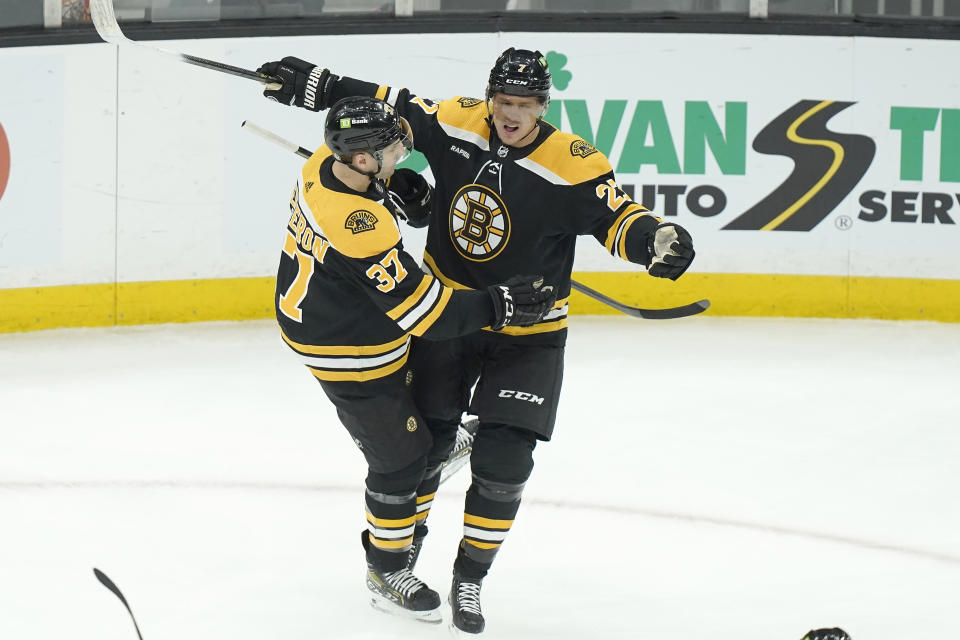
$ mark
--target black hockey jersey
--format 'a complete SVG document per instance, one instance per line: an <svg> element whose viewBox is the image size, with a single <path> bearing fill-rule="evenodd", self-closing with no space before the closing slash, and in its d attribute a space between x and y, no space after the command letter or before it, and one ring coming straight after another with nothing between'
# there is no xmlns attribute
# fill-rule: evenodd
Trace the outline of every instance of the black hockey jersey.
<svg viewBox="0 0 960 640"><path fill-rule="evenodd" d="M414 145L429 161L436 183L424 260L425 267L445 284L454 288L481 287L503 281L515 273L544 275L546 283L557 287L558 305L539 323L530 327L504 327L501 334L526 335L560 331L566 327L567 304L577 235L593 235L612 255L645 266L649 265L648 240L660 221L634 201L618 186L607 157L580 137L562 132L542 121L537 139L523 149L504 146L487 120L488 114L484 100L462 97L437 102L417 96L408 91L341 77L333 87L332 101L348 95L368 95L387 100L409 122L414 133Z"/></svg>
<svg viewBox="0 0 960 640"><path fill-rule="evenodd" d="M487 291L456 291L420 269L417 261L404 251L397 221L398 207L380 181L373 181L368 191L362 194L348 188L332 173L333 158L328 148L322 147L304 165L290 200L291 212L277 276L275 298L276 314L284 339L317 378L327 381L363 381L383 377L400 369L406 363L411 335L442 339L475 331L493 322L493 306Z"/></svg>

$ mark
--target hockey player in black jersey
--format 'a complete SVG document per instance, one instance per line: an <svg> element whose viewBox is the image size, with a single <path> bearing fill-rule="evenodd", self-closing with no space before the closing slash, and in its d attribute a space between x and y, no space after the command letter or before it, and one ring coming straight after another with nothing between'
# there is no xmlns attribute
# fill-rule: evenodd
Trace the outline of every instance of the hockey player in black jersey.
<svg viewBox="0 0 960 640"><path fill-rule="evenodd" d="M411 149L410 125L389 105L375 98L355 97L342 100L332 107L326 121L324 145L305 163L290 200L290 215L277 277L276 312L283 338L318 380L368 463L366 490L367 526L361 537L368 565L367 582L376 606L433 622L440 622L440 597L414 575L408 561L412 546L418 507L417 490L423 479L433 440L413 401L408 358L412 336L443 340L485 328L535 324L552 306L556 297L540 277L519 277L479 290L456 290L424 272L402 246L398 219L425 220L432 191L421 177L410 171L394 173L395 166Z"/></svg>
<svg viewBox="0 0 960 640"><path fill-rule="evenodd" d="M469 408L480 420L471 458L473 481L466 495L463 534L456 559L450 598L454 626L467 633L481 633L485 624L479 601L480 586L518 511L522 492L533 466L532 453L538 441L551 439L561 385L570 280L577 236L592 235L615 257L645 266L652 277L680 278L695 256L690 236L680 225L662 222L636 203L619 187L607 158L581 137L559 131L544 121L552 80L545 58L538 52L510 48L499 56L490 73L484 98L460 97L435 102L407 90L334 75L326 69L292 57L262 65L260 71L283 79L281 89L264 91L267 98L316 111L347 95L377 96L395 107L414 130L414 146L426 156L436 180L423 265L442 283L457 290L490 286L516 273L540 273L557 288L558 299L552 310L532 326L489 327L480 333L440 342L417 341L413 348L414 396L434 438L426 475L418 491L419 514L411 566L426 535L426 515L439 482L437 471L453 442L462 413Z"/></svg>

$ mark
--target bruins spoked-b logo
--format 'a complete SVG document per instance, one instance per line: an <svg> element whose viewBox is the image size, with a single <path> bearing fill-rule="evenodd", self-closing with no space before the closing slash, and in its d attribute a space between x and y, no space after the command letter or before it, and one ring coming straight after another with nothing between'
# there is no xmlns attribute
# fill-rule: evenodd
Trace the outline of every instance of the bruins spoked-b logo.
<svg viewBox="0 0 960 640"><path fill-rule="evenodd" d="M451 239L460 254L471 261L482 262L493 258L501 252L508 242L510 233L510 219L506 208L500 196L487 187L475 184L463 186L454 196L449 211L449 227Z"/></svg>
<svg viewBox="0 0 960 640"><path fill-rule="evenodd" d="M585 158L592 154L597 153L597 149L582 139L576 139L571 144L570 149L571 155Z"/></svg>
<svg viewBox="0 0 960 640"><path fill-rule="evenodd" d="M345 222L345 228L350 230L355 234L373 230L378 220L372 212L365 210L358 210L349 214Z"/></svg>

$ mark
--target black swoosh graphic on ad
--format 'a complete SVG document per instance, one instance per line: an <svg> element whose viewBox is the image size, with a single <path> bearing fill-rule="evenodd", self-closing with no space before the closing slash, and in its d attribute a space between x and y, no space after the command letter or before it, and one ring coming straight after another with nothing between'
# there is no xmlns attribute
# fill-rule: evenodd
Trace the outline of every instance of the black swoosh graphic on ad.
<svg viewBox="0 0 960 640"><path fill-rule="evenodd" d="M801 100L765 126L754 139L753 149L763 154L787 156L795 162L794 170L775 190L723 228L735 230L766 230L809 231L822 221L850 192L863 176L873 160L877 146L872 139L864 135L834 133L825 126L833 116L856 103L852 102Z"/></svg>

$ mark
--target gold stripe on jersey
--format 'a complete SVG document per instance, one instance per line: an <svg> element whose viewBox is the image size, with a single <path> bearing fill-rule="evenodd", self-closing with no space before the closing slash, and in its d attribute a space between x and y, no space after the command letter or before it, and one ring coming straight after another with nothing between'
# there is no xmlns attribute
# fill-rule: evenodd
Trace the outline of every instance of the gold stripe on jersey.
<svg viewBox="0 0 960 640"><path fill-rule="evenodd" d="M632 202L616 219L609 228L605 241L605 247L609 253L616 256L617 243L620 232L629 217L639 213L647 212L648 210L641 205ZM633 220L629 222L632 224Z"/></svg>
<svg viewBox="0 0 960 640"><path fill-rule="evenodd" d="M438 279L446 286L454 289L463 290L471 289L469 287L457 282L444 275L437 266L435 261L429 253L425 251L423 256L423 260L434 276Z"/></svg>
<svg viewBox="0 0 960 640"><path fill-rule="evenodd" d="M541 322L527 327L519 326L506 326L494 333L501 333L515 336L537 334L562 330L568 326L567 317L555 321ZM493 332L489 327L482 330Z"/></svg>
<svg viewBox="0 0 960 640"><path fill-rule="evenodd" d="M389 88L388 86L380 85L377 90L376 95L375 93L375 98L380 100L384 100L388 92Z"/></svg>
<svg viewBox="0 0 960 640"><path fill-rule="evenodd" d="M403 354L401 358L387 365L371 369L363 370L337 370L325 369L307 365L307 367L317 379L325 381L343 381L364 382L384 377L393 373L401 368L406 364L410 350L406 350Z"/></svg>
<svg viewBox="0 0 960 640"><path fill-rule="evenodd" d="M544 333L562 330L568 326L565 314L563 318L538 323L528 327L512 326L507 326L497 331L485 326L484 331L499 333L516 336ZM471 288L453 280L441 273L431 255L425 251L423 257L423 262L434 276L447 287L454 289L465 290ZM570 298L565 298L554 304L554 309L559 309L566 305Z"/></svg>
<svg viewBox="0 0 960 640"><path fill-rule="evenodd" d="M284 341L293 349L299 353L305 355L328 356L373 356L385 354L402 346L408 339L407 334L395 340L387 343L375 345L349 346L326 346L301 344L290 339L281 331L281 335Z"/></svg>
<svg viewBox="0 0 960 640"><path fill-rule="evenodd" d="M447 287L443 287L439 297L439 300L431 311L417 324L410 330L410 334L418 337L423 335L436 321L440 316L452 297L453 289Z"/></svg>
<svg viewBox="0 0 960 640"><path fill-rule="evenodd" d="M353 258L367 258L387 251L400 241L400 232L392 213L380 203L357 194L344 193L323 188L310 189L305 187L301 195L309 211L304 211L312 227L323 235L334 249L344 255ZM319 180L320 165L332 152L324 145L308 159L302 168L303 184ZM358 217L368 224L361 226L350 223Z"/></svg>
<svg viewBox="0 0 960 640"><path fill-rule="evenodd" d="M425 275L416 290L407 298L385 314L391 319L395 321L407 312L411 308L422 300L427 293L430 286L434 280L433 276Z"/></svg>
<svg viewBox="0 0 960 640"><path fill-rule="evenodd" d="M617 256L625 260L629 260L626 249L626 241L628 234L630 228L635 221L647 214L637 213L625 219L622 230L619 232L620 238L617 244Z"/></svg>
<svg viewBox="0 0 960 640"><path fill-rule="evenodd" d="M574 153L575 149L580 149L585 145L591 149L590 145L574 134L557 131L550 135L531 153L525 159L526 163L519 161L516 163L538 173L537 166L566 183L572 185L580 184L597 178L612 171L609 161L604 154L594 150L588 154ZM551 179L546 174L540 174L547 179ZM530 162L537 167L530 167Z"/></svg>

